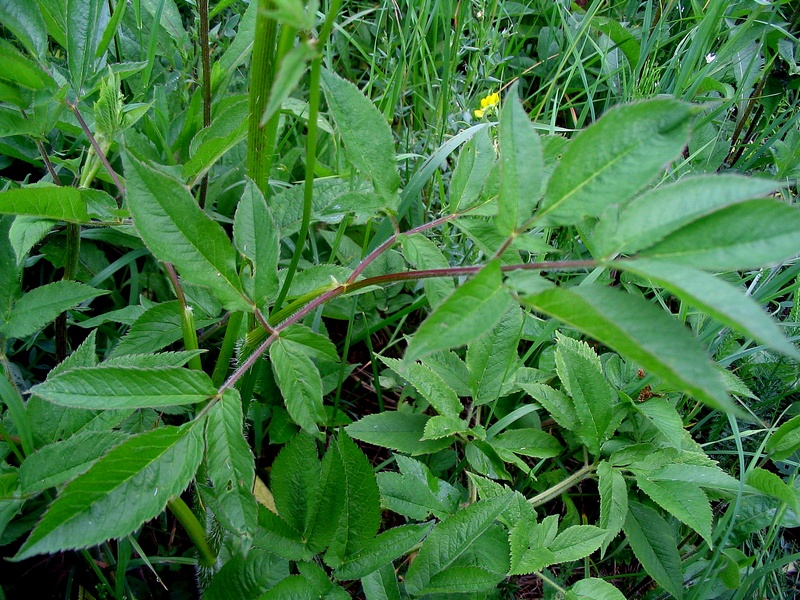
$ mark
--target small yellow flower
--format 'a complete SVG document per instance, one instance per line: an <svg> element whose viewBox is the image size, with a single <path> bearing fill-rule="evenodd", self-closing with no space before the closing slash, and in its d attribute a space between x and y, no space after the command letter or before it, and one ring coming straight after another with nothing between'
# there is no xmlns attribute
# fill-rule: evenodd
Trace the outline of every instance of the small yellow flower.
<svg viewBox="0 0 800 600"><path fill-rule="evenodd" d="M474 110L475 117L482 118L486 114L494 110L500 102L500 93L494 92L483 98L480 101L481 108Z"/></svg>

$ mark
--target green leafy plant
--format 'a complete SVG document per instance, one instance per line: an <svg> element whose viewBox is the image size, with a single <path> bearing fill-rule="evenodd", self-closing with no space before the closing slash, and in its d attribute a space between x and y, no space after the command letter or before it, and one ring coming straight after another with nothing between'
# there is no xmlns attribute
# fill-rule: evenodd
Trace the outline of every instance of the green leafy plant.
<svg viewBox="0 0 800 600"><path fill-rule="evenodd" d="M785 182L735 173L708 174L683 155L707 124L709 105L696 102L690 71L677 69L673 95L619 104L569 139L543 130L521 103L519 82L506 89L496 124L489 114L445 142L404 182L394 135L383 112L355 85L322 64L340 4L255 2L240 16L239 33L211 68L207 2L199 2L199 87L190 97L168 75L194 51L173 2L108 6L97 0L70 0L59 14L48 1L0 11L15 40L0 47L11 68L0 76L0 94L13 144L32 143L48 175L38 182L9 182L0 194L0 329L2 418L0 422L0 541L18 561L77 549L98 578L100 593L120 598L133 593L127 571L171 560L197 566L204 598L501 597L530 574L565 598L622 598L650 585L674 597L736 597L786 562L762 561L740 549L748 535L763 530L773 540L800 508L790 462L800 446L798 417L778 417L773 427L750 405L747 385L714 359L720 338L740 353L760 351L774 361L800 359L794 344L754 297L751 277L797 257L800 214ZM192 544L180 558L142 549L143 527L169 510ZM739 464L721 464L689 430L710 418L729 428ZM642 67L641 47L619 23L586 14L577 34L591 26L613 39L628 61ZM248 95L224 92L253 43ZM745 452L740 422L760 426L760 445ZM611 576L617 563L642 569L633 586ZM366 400L349 389L357 372ZM445 183L439 170L458 151ZM759 512L772 515L767 523L741 517ZM114 569L102 570L93 553L104 556Z"/></svg>

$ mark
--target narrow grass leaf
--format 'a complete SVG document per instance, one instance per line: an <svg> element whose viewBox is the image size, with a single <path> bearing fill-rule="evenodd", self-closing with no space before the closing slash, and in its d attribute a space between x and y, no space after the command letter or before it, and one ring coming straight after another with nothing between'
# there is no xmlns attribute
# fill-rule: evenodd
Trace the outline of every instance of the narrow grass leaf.
<svg viewBox="0 0 800 600"><path fill-rule="evenodd" d="M198 206L188 189L179 181L143 162L133 154L133 150L129 147L123 154L123 163L127 180L127 200L135 225L143 240L158 259L174 264L188 281L211 288L222 303L230 310L248 310L250 305L244 297L235 266L235 253L228 237L219 224L212 220Z"/></svg>
<svg viewBox="0 0 800 600"><path fill-rule="evenodd" d="M719 410L737 413L737 409L725 390L723 379L702 347L683 326L660 309L648 302L618 290L596 285L586 285L574 288L556 288L523 298L524 302L533 308L558 319L584 332L662 378L670 384Z"/></svg>
<svg viewBox="0 0 800 600"><path fill-rule="evenodd" d="M181 427L162 427L131 438L116 447L95 463L88 471L71 482L52 504L14 558L19 561L39 554L90 547L110 539L125 536L163 511L169 499L182 492L193 478L202 456L202 436L203 424L195 422Z"/></svg>
<svg viewBox="0 0 800 600"><path fill-rule="evenodd" d="M76 368L62 372L31 388L31 393L59 405L77 408L105 410L116 409L154 408L197 403L214 396L217 392L210 379L204 372L182 368L155 368L147 369L132 367L99 366Z"/></svg>
<svg viewBox="0 0 800 600"><path fill-rule="evenodd" d="M594 124L578 134L570 144L552 175L538 213L538 225L568 225L576 223L586 216L599 216L607 205L623 201L644 187L660 173L669 161L678 156L690 138L690 123L694 110L691 105L670 99L655 99L613 108Z"/></svg>
<svg viewBox="0 0 800 600"><path fill-rule="evenodd" d="M405 361L414 361L430 353L466 344L491 329L498 323L513 302L502 285L502 274L499 261L495 260L489 263L472 279L460 287L429 316L418 329L405 354Z"/></svg>
<svg viewBox="0 0 800 600"><path fill-rule="evenodd" d="M56 318L63 312L74 308L83 302L110 292L91 287L74 281L65 281L55 282L35 288L22 296L14 305L4 324L0 324L0 334L10 338L24 338L42 329Z"/></svg>
<svg viewBox="0 0 800 600"><path fill-rule="evenodd" d="M636 557L650 576L668 592L679 600L683 599L683 580L679 552L669 524L653 509L635 502L631 501L624 527L625 535Z"/></svg>

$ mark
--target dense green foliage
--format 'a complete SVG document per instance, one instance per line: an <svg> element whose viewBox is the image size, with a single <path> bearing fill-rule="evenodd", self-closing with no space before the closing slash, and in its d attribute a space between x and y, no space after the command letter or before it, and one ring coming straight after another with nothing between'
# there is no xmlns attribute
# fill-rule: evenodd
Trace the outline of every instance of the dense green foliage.
<svg viewBox="0 0 800 600"><path fill-rule="evenodd" d="M796 200L800 157L800 9L788 1L437 1L391 3L209 0L0 0L0 176L0 546L7 561L0 569L0 597L34 596L34 585L50 586L40 597L144 598L168 587L172 597L287 599L318 598L714 598L794 597L799 549L790 529L800 525L798 362L800 215Z"/></svg>

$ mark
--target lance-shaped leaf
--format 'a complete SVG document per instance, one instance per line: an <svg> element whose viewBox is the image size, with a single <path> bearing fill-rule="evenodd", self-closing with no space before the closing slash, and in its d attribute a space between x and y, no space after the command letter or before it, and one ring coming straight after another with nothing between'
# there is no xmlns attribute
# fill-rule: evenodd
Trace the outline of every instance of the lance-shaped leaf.
<svg viewBox="0 0 800 600"><path fill-rule="evenodd" d="M90 219L87 210L87 201L81 190L72 187L42 186L31 186L0 192L0 213L22 215L26 215L77 223L88 223Z"/></svg>
<svg viewBox="0 0 800 600"><path fill-rule="evenodd" d="M73 89L79 97L83 94L84 86L96 73L99 66L96 54L103 32L110 18L107 4L101 0L66 0L67 60Z"/></svg>
<svg viewBox="0 0 800 600"><path fill-rule="evenodd" d="M621 472L617 469L612 468L608 462L604 460L598 463L598 489L600 496L600 517L598 525L608 532L601 546L603 555L610 543L621 530L628 512L628 496L626 482Z"/></svg>
<svg viewBox="0 0 800 600"><path fill-rule="evenodd" d="M783 460L789 457L800 448L800 414L783 423L767 440L766 449L774 460Z"/></svg>
<svg viewBox="0 0 800 600"><path fill-rule="evenodd" d="M630 261L620 261L616 264L621 268L648 278L689 303L698 307L722 323L750 337L771 348L796 359L800 358L800 354L786 338L777 325L752 298L724 280L692 268L676 264L644 259Z"/></svg>
<svg viewBox="0 0 800 600"><path fill-rule="evenodd" d="M487 334L470 344L466 356L466 363L469 370L469 384L474 403L480 405L492 402L500 396L505 382L509 377L518 359L517 350L523 326L523 312L514 304L503 316L499 323Z"/></svg>
<svg viewBox="0 0 800 600"><path fill-rule="evenodd" d="M235 267L235 254L229 239L219 224L212 220L198 206L188 189L179 181L141 161L129 149L122 154L127 182L127 199L134 223L143 240L158 259L174 264L184 278L194 283L211 288L226 308L233 310L248 310L249 304L243 296L240 282Z"/></svg>
<svg viewBox="0 0 800 600"><path fill-rule="evenodd" d="M433 352L465 344L490 330L500 321L512 302L510 297L502 285L502 274L499 261L495 260L489 263L472 279L457 289L450 297L437 307L418 329L405 354L405 361L413 361Z"/></svg>
<svg viewBox="0 0 800 600"><path fill-rule="evenodd" d="M240 202L237 208L234 221L234 240L238 250L251 261L254 281L254 299L259 306L278 289L278 262L280 251L280 242L278 229L262 193L252 181L248 179Z"/></svg>
<svg viewBox="0 0 800 600"><path fill-rule="evenodd" d="M772 199L757 199L743 202L729 206L695 221L667 236L661 241L641 252L642 256L657 258L705 269L719 270L756 268L782 262L800 253L800 240L797 233L800 228L800 209Z"/></svg>
<svg viewBox="0 0 800 600"><path fill-rule="evenodd" d="M657 176L669 161L678 156L689 139L691 118L695 110L689 104L670 99L655 99L613 108L598 121L575 137L550 178L545 196L540 205L538 224L555 225L569 225L579 222L583 217L600 215L607 205L623 201L638 191Z"/></svg>
<svg viewBox="0 0 800 600"><path fill-rule="evenodd" d="M91 469L68 484L43 517L14 558L20 560L39 554L90 547L109 539L118 538L129 534L146 521L161 513L169 499L182 492L193 478L202 456L202 423L191 423L181 427L162 427L134 437L119 445L94 464Z"/></svg>
<svg viewBox="0 0 800 600"><path fill-rule="evenodd" d="M454 213L470 208L481 199L481 194L496 160L495 151L487 128L481 128L463 148L459 154L458 160L452 175L450 190L450 211Z"/></svg>
<svg viewBox="0 0 800 600"><path fill-rule="evenodd" d="M499 135L501 179L498 201L499 211L495 221L498 230L505 235L510 235L522 227L532 216L540 195L544 174L544 161L541 141L518 98L518 85L516 82L509 90L500 115Z"/></svg>
<svg viewBox="0 0 800 600"><path fill-rule="evenodd" d="M385 531L373 539L356 554L352 556L333 573L337 579L344 580L361 578L373 572L409 551L430 531L432 525L424 523L399 526Z"/></svg>
<svg viewBox="0 0 800 600"><path fill-rule="evenodd" d="M683 326L660 309L646 301L615 289L594 285L586 285L573 288L554 288L524 298L524 302L535 309L554 317L580 330L639 364L645 369L661 377L670 384L717 409L735 413L739 412L726 392L724 380L702 347Z"/></svg>
<svg viewBox="0 0 800 600"><path fill-rule="evenodd" d="M644 476L637 476L637 486L655 502L665 510L697 532L706 542L709 547L713 547L711 532L712 520L712 510L707 496L698 485L682 481L656 480L651 480Z"/></svg>
<svg viewBox="0 0 800 600"><path fill-rule="evenodd" d="M450 445L450 439L423 440L425 428L431 417L417 413L409 413L393 411L368 415L344 428L350 436L361 441L413 455L427 454L436 452Z"/></svg>
<svg viewBox="0 0 800 600"><path fill-rule="evenodd" d="M71 281L58 281L34 289L24 295L16 302L5 323L0 325L0 334L10 338L22 338L32 334L41 329L54 320L64 311L71 309L83 302L109 292Z"/></svg>
<svg viewBox="0 0 800 600"><path fill-rule="evenodd" d="M369 176L377 193L383 197L390 207L395 208L397 192L400 182L396 164L394 143L391 131L384 117L371 101L365 97L355 85L327 70L322 70L322 82L329 108L343 140L347 156L356 168Z"/></svg>
<svg viewBox="0 0 800 600"><path fill-rule="evenodd" d="M416 362L406 363L402 361L381 356L381 361L408 381L431 405L440 415L457 418L463 409L461 402L453 390L444 382L442 378L425 365Z"/></svg>
<svg viewBox="0 0 800 600"><path fill-rule="evenodd" d="M321 376L313 361L295 344L285 344L280 338L270 346L270 357L278 385L284 398L287 410L294 421L306 431L313 434L318 430L317 425L325 422L327 418L322 399L323 393Z"/></svg>
<svg viewBox="0 0 800 600"><path fill-rule="evenodd" d="M202 402L218 392L205 372L180 368L100 367L82 367L64 371L31 388L31 393L57 404L74 408L95 409L116 409L153 408Z"/></svg>

